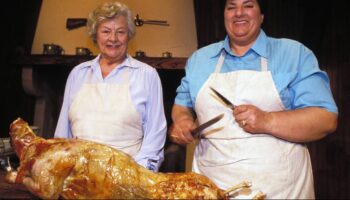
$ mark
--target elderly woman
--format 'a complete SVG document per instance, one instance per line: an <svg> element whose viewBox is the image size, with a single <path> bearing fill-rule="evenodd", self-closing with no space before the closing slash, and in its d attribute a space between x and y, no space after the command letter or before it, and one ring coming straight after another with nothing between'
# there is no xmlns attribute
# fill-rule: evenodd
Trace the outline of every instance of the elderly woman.
<svg viewBox="0 0 350 200"><path fill-rule="evenodd" d="M163 159L163 150L166 137L166 122L164 113L162 88L159 76L154 68L133 58L127 54L128 42L135 34L135 27L133 23L131 12L126 5L116 2L106 2L89 14L87 25L89 35L100 50L100 54L95 59L79 64L70 73L66 85L63 103L55 133L55 137L85 139L109 145L130 155L141 165L157 172Z"/></svg>

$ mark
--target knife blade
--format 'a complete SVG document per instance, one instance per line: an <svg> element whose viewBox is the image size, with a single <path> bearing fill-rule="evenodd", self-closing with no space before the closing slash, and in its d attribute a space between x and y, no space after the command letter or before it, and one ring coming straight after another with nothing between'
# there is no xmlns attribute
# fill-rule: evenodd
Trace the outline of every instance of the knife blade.
<svg viewBox="0 0 350 200"><path fill-rule="evenodd" d="M233 109L235 108L235 105L229 100L216 90L214 88L210 87L210 88L214 93L214 94L220 98L225 104Z"/></svg>
<svg viewBox="0 0 350 200"><path fill-rule="evenodd" d="M195 138L199 138L201 132L205 129L219 121L224 116L223 112L222 114L220 114L204 123L200 125L196 128L193 130L192 131L192 136Z"/></svg>

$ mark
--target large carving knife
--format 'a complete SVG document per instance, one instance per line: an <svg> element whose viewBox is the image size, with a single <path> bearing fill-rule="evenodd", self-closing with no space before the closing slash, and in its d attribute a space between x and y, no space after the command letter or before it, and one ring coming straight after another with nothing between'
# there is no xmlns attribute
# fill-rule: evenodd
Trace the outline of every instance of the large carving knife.
<svg viewBox="0 0 350 200"><path fill-rule="evenodd" d="M210 88L214 93L214 94L220 98L226 105L233 109L235 108L235 105L229 100L216 90L214 88L210 87Z"/></svg>
<svg viewBox="0 0 350 200"><path fill-rule="evenodd" d="M192 131L192 135L194 138L198 138L200 137L200 133L205 129L219 121L224 115L223 113L219 115L200 125Z"/></svg>

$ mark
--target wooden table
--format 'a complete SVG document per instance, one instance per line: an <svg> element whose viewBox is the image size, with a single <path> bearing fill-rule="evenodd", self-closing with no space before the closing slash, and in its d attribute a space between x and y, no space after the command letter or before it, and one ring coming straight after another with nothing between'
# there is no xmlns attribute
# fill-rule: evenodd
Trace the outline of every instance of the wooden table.
<svg viewBox="0 0 350 200"><path fill-rule="evenodd" d="M0 173L0 198L3 199L39 199L39 198L30 193L22 184L12 184L5 182L5 178L6 172L1 170Z"/></svg>

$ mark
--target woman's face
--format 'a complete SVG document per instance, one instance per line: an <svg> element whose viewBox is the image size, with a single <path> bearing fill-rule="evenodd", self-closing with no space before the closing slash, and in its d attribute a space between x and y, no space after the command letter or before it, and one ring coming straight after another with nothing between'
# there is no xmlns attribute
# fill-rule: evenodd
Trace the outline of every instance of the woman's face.
<svg viewBox="0 0 350 200"><path fill-rule="evenodd" d="M100 50L102 59L106 59L112 62L117 62L121 63L125 58L127 53L128 41L128 26L126 18L123 16L116 17L116 18L104 21L98 26L97 31L97 36L96 38L97 44Z"/></svg>
<svg viewBox="0 0 350 200"><path fill-rule="evenodd" d="M259 5L257 0L227 0L226 2L224 14L224 21L226 30L230 38L230 42L234 44L241 45L248 45L254 42L258 35L260 30L261 25L263 21L263 16L261 13Z"/></svg>

